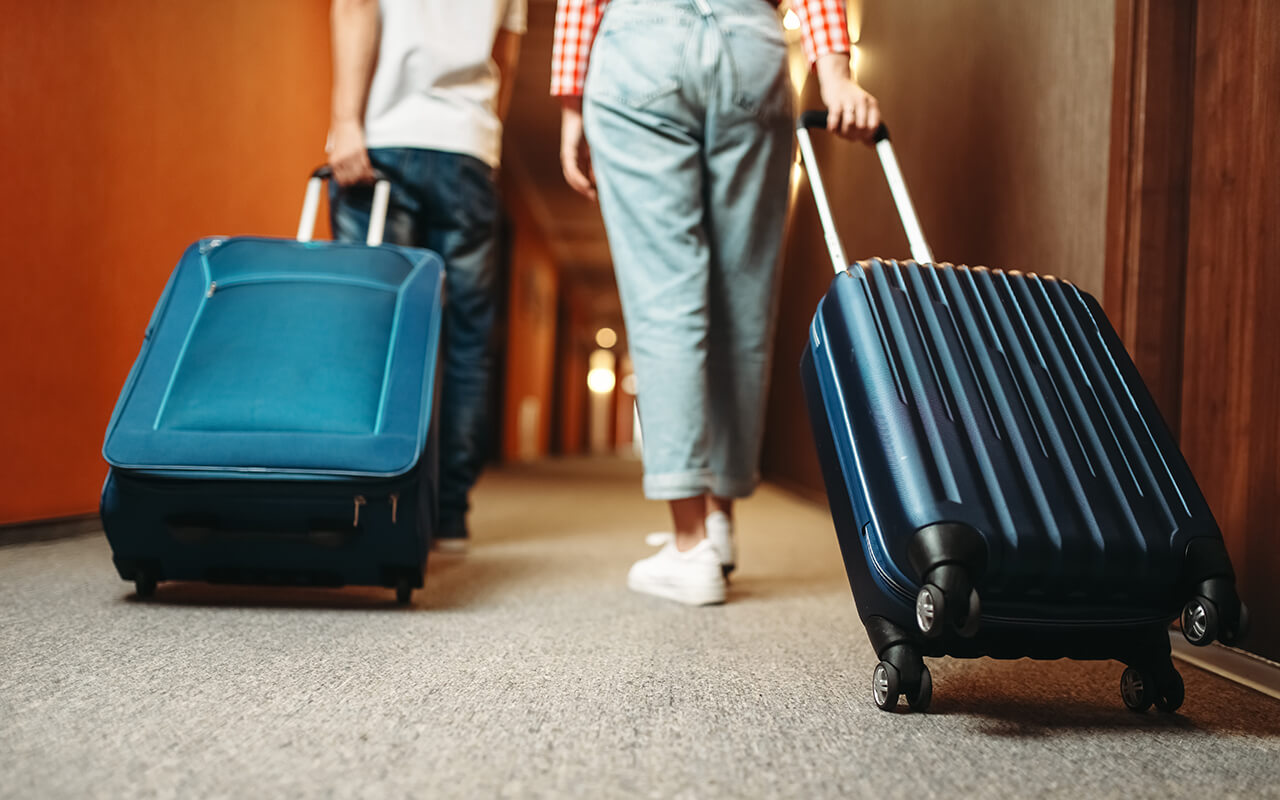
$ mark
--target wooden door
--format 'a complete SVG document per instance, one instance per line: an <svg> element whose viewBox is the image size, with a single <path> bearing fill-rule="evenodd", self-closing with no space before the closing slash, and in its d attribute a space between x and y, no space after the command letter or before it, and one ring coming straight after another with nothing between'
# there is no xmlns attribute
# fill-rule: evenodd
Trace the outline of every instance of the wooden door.
<svg viewBox="0 0 1280 800"><path fill-rule="evenodd" d="M1268 0L1118 0L1106 305L1175 432L1225 535L1245 601L1252 610L1253 630L1243 646L1269 658L1280 658L1280 536L1276 523L1280 516L1280 162L1272 143L1280 124L1280 4Z"/></svg>

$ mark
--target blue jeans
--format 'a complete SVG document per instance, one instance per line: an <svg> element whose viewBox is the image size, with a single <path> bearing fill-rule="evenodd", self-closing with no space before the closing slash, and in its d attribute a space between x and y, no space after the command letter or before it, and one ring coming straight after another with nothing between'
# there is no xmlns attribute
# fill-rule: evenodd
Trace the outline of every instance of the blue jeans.
<svg viewBox="0 0 1280 800"><path fill-rule="evenodd" d="M592 50L584 96L584 123L619 289L638 386L638 403L644 438L644 492L650 499L676 499L709 493L726 498L746 497L756 488L777 298L776 283L787 204L792 148L792 92L785 67L785 45L773 6L760 0L614 0L607 9Z"/></svg>
<svg viewBox="0 0 1280 800"><path fill-rule="evenodd" d="M443 324L443 369L439 411L440 451L439 537L466 536L465 516L469 506L467 495L478 477L487 451L490 430L489 409L497 283L496 271L498 204L493 169L472 156L417 148L381 148L368 151L372 164L390 178L392 187L385 236L386 242L430 249L442 255L446 266L446 303ZM335 238L345 241L364 241L370 216L372 186L341 187L330 183L331 220Z"/></svg>

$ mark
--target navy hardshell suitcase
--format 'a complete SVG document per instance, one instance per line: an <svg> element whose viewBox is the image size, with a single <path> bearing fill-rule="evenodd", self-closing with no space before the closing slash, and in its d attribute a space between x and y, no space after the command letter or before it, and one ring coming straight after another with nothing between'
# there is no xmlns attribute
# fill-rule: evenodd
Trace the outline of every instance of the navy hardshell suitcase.
<svg viewBox="0 0 1280 800"><path fill-rule="evenodd" d="M904 695L914 711L929 707L933 684L923 656L1118 659L1127 665L1121 680L1122 700L1134 710L1179 708L1184 685L1172 663L1168 627L1181 611L1183 634L1195 645L1238 639L1248 621L1220 532L1193 476L1128 355L1096 300L1067 281L1032 274L933 263L883 125L875 142L911 245L913 261L864 260L847 268L806 129L825 126L825 113L807 112L796 130L837 275L813 318L800 372L837 533L856 605L880 662L873 671L872 699L887 711Z"/></svg>
<svg viewBox="0 0 1280 800"><path fill-rule="evenodd" d="M187 248L163 292L107 429L103 453L110 467L101 502L102 521L120 577L134 581L139 597L151 596L160 580L335 586L354 584L392 587L403 604L422 585L436 507L435 397L444 269L440 257L431 251L380 244L390 184L377 182L368 244L310 241L325 169L319 169L309 183L297 241L246 237L204 239Z"/></svg>

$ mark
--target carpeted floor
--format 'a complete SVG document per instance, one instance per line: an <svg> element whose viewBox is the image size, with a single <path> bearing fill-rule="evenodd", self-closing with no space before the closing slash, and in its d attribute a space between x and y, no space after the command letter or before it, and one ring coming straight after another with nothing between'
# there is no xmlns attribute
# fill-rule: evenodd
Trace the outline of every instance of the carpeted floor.
<svg viewBox="0 0 1280 800"><path fill-rule="evenodd" d="M0 548L0 797L872 797L1280 797L1280 702L1182 664L1188 700L1178 716L1129 713L1119 701L1119 664L936 661L934 705L929 715L879 712L868 699L873 655L855 613L826 510L768 487L740 508L741 562L725 607L689 609L630 594L623 582L630 561L649 553L642 535L664 526L663 508L641 500L637 469L624 462L570 461L491 472L475 493L474 548L466 557L433 556L427 585L410 609L395 607L387 590L289 590L162 584L154 602L140 603L114 573L100 535Z"/></svg>

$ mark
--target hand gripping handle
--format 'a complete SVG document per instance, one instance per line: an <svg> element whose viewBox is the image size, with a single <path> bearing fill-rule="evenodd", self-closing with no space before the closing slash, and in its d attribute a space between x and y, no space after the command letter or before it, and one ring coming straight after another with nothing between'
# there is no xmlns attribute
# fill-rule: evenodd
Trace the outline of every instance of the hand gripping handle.
<svg viewBox="0 0 1280 800"><path fill-rule="evenodd" d="M836 231L830 205L813 149L809 128L826 128L828 120L827 111L811 110L802 113L796 121L797 136L802 157L814 195L829 252L835 272L845 271L849 265ZM888 128L882 122L875 130L872 140L876 148L909 242L912 258L921 263L931 263L933 258L905 185L901 171L890 141Z"/></svg>
<svg viewBox="0 0 1280 800"><path fill-rule="evenodd" d="M315 222L319 207L320 194L324 180L332 178L332 170L327 164L314 169L308 183L296 239L301 242L311 241L314 231ZM386 175L374 169L375 184L370 219L370 224L366 241L369 246L376 246L382 244L389 201L390 182Z"/></svg>

